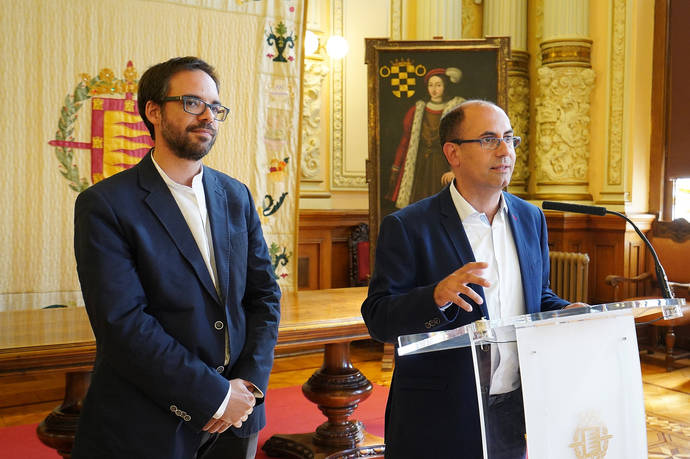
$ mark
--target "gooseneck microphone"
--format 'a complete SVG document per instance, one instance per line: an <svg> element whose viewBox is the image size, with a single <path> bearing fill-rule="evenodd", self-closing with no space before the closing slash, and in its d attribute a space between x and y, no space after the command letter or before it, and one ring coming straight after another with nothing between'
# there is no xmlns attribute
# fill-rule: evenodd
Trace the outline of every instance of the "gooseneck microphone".
<svg viewBox="0 0 690 459"><path fill-rule="evenodd" d="M638 235L644 242L651 253L654 261L657 280L658 285L662 294L663 298L674 298L674 297L668 282L667 276L661 264L655 251L647 237L642 233L635 223L630 220L627 216L619 212L607 210L605 207L574 204L550 201L543 201L542 208L546 210L552 210L601 216L608 214L616 215L626 220L633 228Z"/></svg>

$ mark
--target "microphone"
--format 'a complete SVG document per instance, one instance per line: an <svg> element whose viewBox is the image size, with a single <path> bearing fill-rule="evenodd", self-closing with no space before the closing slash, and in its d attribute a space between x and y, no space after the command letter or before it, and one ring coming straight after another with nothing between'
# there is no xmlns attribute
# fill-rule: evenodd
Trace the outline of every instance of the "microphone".
<svg viewBox="0 0 690 459"><path fill-rule="evenodd" d="M658 286L662 294L663 298L669 299L674 297L665 272L653 247L648 239L633 222L624 214L614 211L607 210L605 207L574 204L550 201L543 201L542 208L546 210L552 210L601 216L608 214L616 215L626 220L633 228L646 245L652 255L654 262Z"/></svg>

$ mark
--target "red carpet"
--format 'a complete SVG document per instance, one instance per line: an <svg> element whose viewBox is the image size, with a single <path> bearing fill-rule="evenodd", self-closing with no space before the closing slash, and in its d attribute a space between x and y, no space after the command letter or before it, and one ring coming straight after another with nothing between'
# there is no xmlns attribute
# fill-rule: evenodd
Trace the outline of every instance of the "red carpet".
<svg viewBox="0 0 690 459"><path fill-rule="evenodd" d="M261 445L272 435L278 433L285 434L310 432L327 420L317 407L304 397L299 386L269 390L266 398L267 420L267 425L261 432L259 438L259 449L256 458L261 459L269 458L260 449ZM36 436L36 424L0 428L0 445L2 445L2 458L11 459L55 459L59 457L55 451L43 445ZM382 437L384 432L384 416L386 399L388 394L388 387L375 385L369 398L362 403L355 412L354 418L360 420L365 426L369 433Z"/></svg>

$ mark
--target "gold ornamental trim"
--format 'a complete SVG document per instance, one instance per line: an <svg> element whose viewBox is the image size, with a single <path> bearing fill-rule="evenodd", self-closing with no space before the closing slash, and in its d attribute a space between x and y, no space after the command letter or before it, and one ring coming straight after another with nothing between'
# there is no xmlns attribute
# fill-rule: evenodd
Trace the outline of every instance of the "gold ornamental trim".
<svg viewBox="0 0 690 459"><path fill-rule="evenodd" d="M513 50L512 53L511 58L508 62L508 76L520 76L529 77L529 53L525 51L519 51Z"/></svg>
<svg viewBox="0 0 690 459"><path fill-rule="evenodd" d="M593 202L592 195L588 193L536 193L531 196L532 199L539 200L567 201L584 201Z"/></svg>
<svg viewBox="0 0 690 459"><path fill-rule="evenodd" d="M591 68L591 52L592 40L581 39L575 40L554 40L546 41L541 43L541 49L542 65L559 66L582 67Z"/></svg>
<svg viewBox="0 0 690 459"><path fill-rule="evenodd" d="M535 184L538 186L552 186L556 185L561 186L578 186L587 185L590 183L585 180L564 180L558 181L552 180L554 181L548 180L550 181L539 181Z"/></svg>

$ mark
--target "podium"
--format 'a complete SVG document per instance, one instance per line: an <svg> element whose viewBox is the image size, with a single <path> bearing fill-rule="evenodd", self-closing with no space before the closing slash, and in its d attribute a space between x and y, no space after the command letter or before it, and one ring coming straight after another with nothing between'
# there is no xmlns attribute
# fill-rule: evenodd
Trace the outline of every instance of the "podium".
<svg viewBox="0 0 690 459"><path fill-rule="evenodd" d="M635 324L682 317L683 298L628 301L530 314L502 319L481 320L455 329L402 336L398 338L400 359L407 355L471 346L479 409L484 459L516 459L525 457L525 448L530 459L576 458L646 459L648 454L643 393ZM519 363L519 389L505 393L505 377L516 358Z"/></svg>

